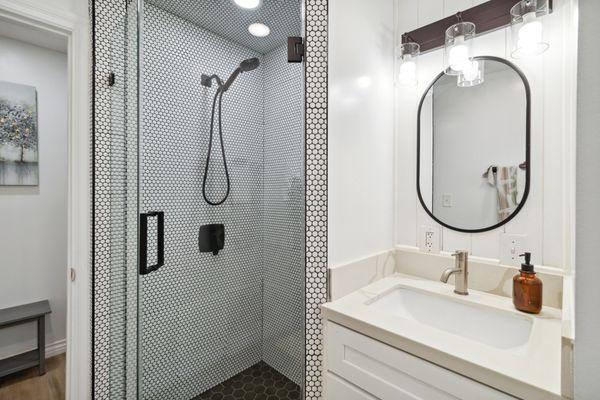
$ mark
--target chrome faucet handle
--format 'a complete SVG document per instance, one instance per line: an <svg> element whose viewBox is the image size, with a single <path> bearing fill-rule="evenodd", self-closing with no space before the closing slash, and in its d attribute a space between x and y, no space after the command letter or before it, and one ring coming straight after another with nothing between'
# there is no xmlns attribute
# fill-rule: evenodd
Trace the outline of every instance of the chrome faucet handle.
<svg viewBox="0 0 600 400"><path fill-rule="evenodd" d="M457 250L451 255L455 257L455 268L457 269L466 270L468 266L468 256L469 252L465 250Z"/></svg>

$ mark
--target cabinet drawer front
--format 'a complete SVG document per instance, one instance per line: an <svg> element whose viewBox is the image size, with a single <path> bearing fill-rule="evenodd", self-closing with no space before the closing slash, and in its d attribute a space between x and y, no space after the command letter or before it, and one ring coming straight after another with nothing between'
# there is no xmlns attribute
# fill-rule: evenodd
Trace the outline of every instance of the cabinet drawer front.
<svg viewBox="0 0 600 400"><path fill-rule="evenodd" d="M328 372L325 376L325 382L326 394L324 399L329 400L379 400L332 373Z"/></svg>
<svg viewBox="0 0 600 400"><path fill-rule="evenodd" d="M516 400L513 397L419 358L333 323L327 322L327 365L329 370L378 398L385 400L482 400Z"/></svg>

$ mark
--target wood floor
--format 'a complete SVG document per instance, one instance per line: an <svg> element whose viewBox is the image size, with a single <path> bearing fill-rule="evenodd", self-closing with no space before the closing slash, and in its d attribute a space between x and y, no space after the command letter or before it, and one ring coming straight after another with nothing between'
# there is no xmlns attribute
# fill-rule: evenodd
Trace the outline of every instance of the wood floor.
<svg viewBox="0 0 600 400"><path fill-rule="evenodd" d="M65 400L65 353L46 360L47 373L42 376L37 376L37 368L32 368L28 370L5 377L0 379L0 400Z"/></svg>

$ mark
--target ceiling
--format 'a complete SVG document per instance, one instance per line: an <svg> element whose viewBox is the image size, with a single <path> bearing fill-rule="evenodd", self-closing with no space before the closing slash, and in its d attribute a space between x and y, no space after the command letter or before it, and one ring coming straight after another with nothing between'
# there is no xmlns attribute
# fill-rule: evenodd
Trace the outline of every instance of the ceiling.
<svg viewBox="0 0 600 400"><path fill-rule="evenodd" d="M193 23L218 35L263 54L267 53L287 43L287 36L301 36L301 9L300 0L263 0L260 6L254 9L244 9L235 4L234 0L147 0L147 2L179 17ZM261 38L251 35L248 31L248 25L257 22L265 24L271 29L270 35Z"/></svg>

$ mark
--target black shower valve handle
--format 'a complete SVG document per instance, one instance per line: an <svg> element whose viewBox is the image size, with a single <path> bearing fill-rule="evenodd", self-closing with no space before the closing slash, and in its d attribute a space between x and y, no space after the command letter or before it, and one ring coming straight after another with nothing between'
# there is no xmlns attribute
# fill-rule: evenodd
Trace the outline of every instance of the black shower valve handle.
<svg viewBox="0 0 600 400"><path fill-rule="evenodd" d="M200 226L198 237L198 241L199 251L202 253L211 253L215 256L224 248L225 236L225 228L223 224L208 224Z"/></svg>

